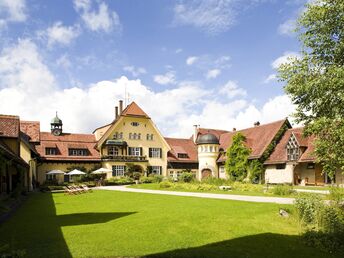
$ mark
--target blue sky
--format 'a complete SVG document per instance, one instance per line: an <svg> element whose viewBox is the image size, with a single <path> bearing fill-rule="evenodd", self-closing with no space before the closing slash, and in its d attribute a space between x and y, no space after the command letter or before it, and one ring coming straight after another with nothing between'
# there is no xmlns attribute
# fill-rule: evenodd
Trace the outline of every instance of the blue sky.
<svg viewBox="0 0 344 258"><path fill-rule="evenodd" d="M205 127L229 129L251 126L254 121L268 122L283 118L292 112L293 107L283 92L283 85L275 80L276 67L290 56L297 56L300 47L296 36L292 31L297 16L302 10L305 0L263 0L149 1L61 0L57 1L19 0L0 0L0 99L0 113L20 115L24 120L41 120L41 128L49 129L49 120L57 109L64 122L66 130L74 132L90 132L96 127L112 120L114 106L119 99L124 97L124 91L129 92L130 100L134 100L148 112L166 136L188 136L192 131L192 124L199 124Z"/></svg>

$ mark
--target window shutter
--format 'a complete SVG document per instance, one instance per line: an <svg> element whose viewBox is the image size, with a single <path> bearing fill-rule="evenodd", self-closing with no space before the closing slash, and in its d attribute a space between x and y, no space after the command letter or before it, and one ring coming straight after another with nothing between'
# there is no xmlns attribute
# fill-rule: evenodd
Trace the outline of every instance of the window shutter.
<svg viewBox="0 0 344 258"><path fill-rule="evenodd" d="M162 149L160 147L159 151L160 149L160 158L162 158Z"/></svg>
<svg viewBox="0 0 344 258"><path fill-rule="evenodd" d="M133 155L132 150L133 150L132 147L129 147L129 154L130 156Z"/></svg>
<svg viewBox="0 0 344 258"><path fill-rule="evenodd" d="M162 175L162 166L159 166L159 175Z"/></svg>
<svg viewBox="0 0 344 258"><path fill-rule="evenodd" d="M152 148L149 148L149 156L151 159L152 155Z"/></svg>
<svg viewBox="0 0 344 258"><path fill-rule="evenodd" d="M143 156L143 148L142 147L138 148L140 149L140 155L138 156Z"/></svg>

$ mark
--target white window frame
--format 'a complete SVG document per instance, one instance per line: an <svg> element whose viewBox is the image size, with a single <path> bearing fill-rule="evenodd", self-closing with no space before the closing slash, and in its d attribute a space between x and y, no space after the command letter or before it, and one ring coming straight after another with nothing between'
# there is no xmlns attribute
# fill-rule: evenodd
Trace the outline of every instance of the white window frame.
<svg viewBox="0 0 344 258"><path fill-rule="evenodd" d="M131 148L130 155L133 156L142 156L141 153L141 148L139 147L128 147Z"/></svg>
<svg viewBox="0 0 344 258"><path fill-rule="evenodd" d="M108 146L108 155L111 156L117 156L119 155L119 151L118 147L114 146Z"/></svg>
<svg viewBox="0 0 344 258"><path fill-rule="evenodd" d="M160 166L151 166L151 173L157 175L162 175L162 167Z"/></svg>
<svg viewBox="0 0 344 258"><path fill-rule="evenodd" d="M151 155L149 156L152 158L160 158L161 156L161 150L162 152L161 148L150 148Z"/></svg>
<svg viewBox="0 0 344 258"><path fill-rule="evenodd" d="M112 176L116 177L120 176L124 176L125 170L125 166L123 165L113 165L112 168Z"/></svg>

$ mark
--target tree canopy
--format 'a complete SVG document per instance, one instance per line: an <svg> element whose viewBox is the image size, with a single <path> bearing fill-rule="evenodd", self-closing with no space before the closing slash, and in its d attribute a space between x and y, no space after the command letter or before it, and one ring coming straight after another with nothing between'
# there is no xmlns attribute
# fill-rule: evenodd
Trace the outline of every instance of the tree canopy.
<svg viewBox="0 0 344 258"><path fill-rule="evenodd" d="M290 60L279 68L279 78L286 83L285 90L296 106L296 121L305 124L305 136L315 135L315 154L317 159L323 166L328 175L332 177L337 169L344 168L344 50L344 0L316 0L306 5L306 9L299 17L297 30L299 34L300 41L302 45L301 56Z"/></svg>

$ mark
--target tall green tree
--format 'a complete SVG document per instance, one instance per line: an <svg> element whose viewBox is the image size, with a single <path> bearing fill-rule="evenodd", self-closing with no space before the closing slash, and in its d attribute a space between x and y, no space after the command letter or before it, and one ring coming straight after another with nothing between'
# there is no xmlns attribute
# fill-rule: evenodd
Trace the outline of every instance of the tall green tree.
<svg viewBox="0 0 344 258"><path fill-rule="evenodd" d="M328 175L332 177L337 169L344 168L344 38L344 0L316 0L306 5L306 9L301 15L298 20L298 27L297 29L302 47L300 58L290 60L290 62L279 67L279 78L286 83L285 90L297 107L295 115L297 122L305 123L305 136L313 135L316 137L315 144L315 154L318 161L324 166L324 170Z"/></svg>
<svg viewBox="0 0 344 258"><path fill-rule="evenodd" d="M246 139L244 135L240 133L236 133L233 137L233 141L230 147L227 148L226 154L225 169L227 174L231 180L238 181L243 181L247 176L249 161L248 159L251 151L245 144Z"/></svg>

